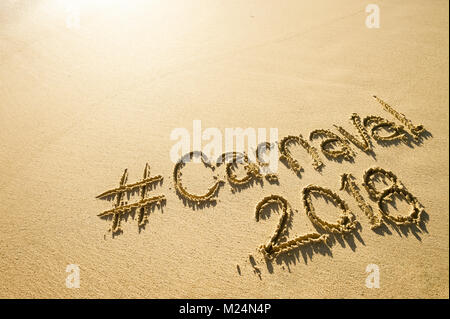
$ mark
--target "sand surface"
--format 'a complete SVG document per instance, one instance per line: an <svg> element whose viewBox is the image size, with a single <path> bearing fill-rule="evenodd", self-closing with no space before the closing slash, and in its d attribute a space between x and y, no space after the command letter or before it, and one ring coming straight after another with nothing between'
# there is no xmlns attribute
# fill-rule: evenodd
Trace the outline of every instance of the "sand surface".
<svg viewBox="0 0 450 319"><path fill-rule="evenodd" d="M39 0L0 1L0 187L0 298L180 298L449 298L449 144L448 1L376 1L380 8L380 29L367 29L365 3L357 0L215 1L80 1L80 28L67 28L68 7L73 1ZM316 128L333 129L334 123L355 132L348 119L351 114L378 115L397 122L372 96L379 96L416 124L423 124L431 135L420 144L384 146L373 141L375 158L351 145L356 154L354 162L333 162L322 156L325 166L320 174L311 167L311 159L299 147L292 150L304 168L300 178L280 162L278 186L264 182L234 193L227 182L219 191L216 205L197 210L184 205L174 190L173 165L169 158L171 130L180 126L192 131L192 120L201 119L203 128L278 128L280 138L289 135L307 135ZM276 212L260 222L255 221L255 205L270 193L285 197L295 211L289 237L315 230L305 214L300 191L310 183L333 189L347 202L362 227L355 234L339 238L329 249L322 245L304 247L268 263L257 249L271 238L279 218ZM427 217L420 227L396 227L389 223L381 234L371 230L368 220L351 195L339 190L341 173L352 173L360 185L364 171L375 165L392 171L425 207ZM112 222L96 216L113 205L94 196L118 185L124 169L128 167L130 183L140 180L147 161L151 167L151 176L162 175L165 180L151 191L151 195L165 195L167 205L150 213L147 226L139 232L136 219L131 215L121 221L123 233L113 237L108 230ZM202 192L213 183L208 169L193 169L184 174L189 191ZM66 288L66 265L75 263L81 268L79 290ZM380 289L365 286L367 264L380 266ZM317 200L317 208L323 218L333 222L339 212L334 206ZM377 205L362 188L361 193L376 212ZM410 206L401 202L398 214L407 214Z"/></svg>

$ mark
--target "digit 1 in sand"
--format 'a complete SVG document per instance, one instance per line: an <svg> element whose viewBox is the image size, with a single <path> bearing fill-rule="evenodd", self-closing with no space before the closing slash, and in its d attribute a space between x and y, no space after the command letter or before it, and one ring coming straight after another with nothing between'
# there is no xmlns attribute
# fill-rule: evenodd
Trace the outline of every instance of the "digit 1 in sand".
<svg viewBox="0 0 450 319"><path fill-rule="evenodd" d="M371 225L371 229L375 229L381 226L383 223L381 219L373 213L372 207L368 204L360 193L353 176L350 174L345 173L341 175L341 190L346 190L354 197L357 202L359 207L365 214L369 218L369 222Z"/></svg>

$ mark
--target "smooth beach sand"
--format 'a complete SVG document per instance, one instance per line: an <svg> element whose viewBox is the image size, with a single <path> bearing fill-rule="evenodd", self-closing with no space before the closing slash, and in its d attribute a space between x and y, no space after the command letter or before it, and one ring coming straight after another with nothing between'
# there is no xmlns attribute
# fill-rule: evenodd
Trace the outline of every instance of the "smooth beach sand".
<svg viewBox="0 0 450 319"><path fill-rule="evenodd" d="M449 112L449 34L448 1L376 1L380 9L380 29L367 29L365 3L357 0L215 1L79 1L79 29L76 24L77 1L37 0L0 1L0 214L3 222L0 234L0 298L448 298L449 294ZM377 95L416 124L423 124L430 135L419 144L383 145L372 139L375 157L366 154L351 144L356 154L354 162L329 160L321 153L325 166L320 173L313 169L310 157L298 146L291 150L304 168L300 178L279 162L279 185L263 182L233 193L228 182L219 191L216 205L195 209L184 205L174 188L170 133L175 127L192 130L193 120L201 119L203 128L278 128L279 137L301 134L306 137L315 129L334 129L334 123L354 133L349 117L354 111L362 117L378 115L401 124L391 115L372 96ZM255 205L271 193L286 198L294 211L289 238L316 230L304 212L300 191L310 183L330 188L345 200L361 225L356 234L337 238L330 248L320 243L298 249L269 263L257 249L271 238L280 217L276 212L256 222ZM384 232L374 232L353 197L340 189L340 174L352 173L360 186L364 172L375 165L392 171L423 205L426 213L420 227L397 227L388 223ZM114 236L108 231L112 222L96 216L113 205L95 196L118 185L125 167L129 171L129 184L140 180L147 161L151 167L151 176L161 175L165 178L148 195L166 195L166 204L150 213L147 226L139 231L135 215L121 220L123 233ZM193 166L182 175L189 191L202 193L212 184L211 171ZM333 223L339 214L337 208L318 199L313 202L322 217ZM375 263L380 268L380 288L366 288L366 266ZM67 267L70 263L80 266L80 288L66 288ZM408 214L411 206L399 200L394 214ZM377 213L377 205L361 185L361 194ZM319 139L310 143L319 148Z"/></svg>

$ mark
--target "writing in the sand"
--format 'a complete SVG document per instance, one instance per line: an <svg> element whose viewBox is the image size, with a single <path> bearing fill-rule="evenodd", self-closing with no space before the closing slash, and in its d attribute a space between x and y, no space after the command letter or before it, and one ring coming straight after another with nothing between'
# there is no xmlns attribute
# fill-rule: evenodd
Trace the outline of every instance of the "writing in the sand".
<svg viewBox="0 0 450 319"><path fill-rule="evenodd" d="M335 124L336 132L326 129L316 129L309 133L309 140L300 135L289 135L278 141L279 159L298 176L303 169L298 160L293 157L289 147L295 144L300 145L310 157L313 169L320 171L325 165L321 152L326 159L352 162L356 155L354 146L367 154L373 154L372 139L380 143L396 144L402 143L419 145L429 134L422 125L415 125L401 113L379 98L374 96L378 103L400 123L395 122L379 116L369 115L362 119L359 114L353 113L349 118L357 133L352 134L342 127ZM270 183L278 183L278 177L276 173L261 169L266 163L260 159L262 153L269 151L275 146L267 142L259 145L256 152L256 161L252 162L245 152L230 152L222 154L213 164L203 152L197 151L186 154L174 165L173 178L175 191L185 204L198 208L202 208L215 201L222 186L228 182L233 189L241 189L254 182L264 178ZM302 189L301 194L305 214L314 225L324 231L304 234L284 241L280 239L293 214L293 210L287 200L282 196L274 194L263 198L255 207L255 219L257 222L264 211L274 206L282 209L279 222L270 240L260 247L261 252L270 258L286 252L296 247L319 242L327 244L329 235L335 233L348 234L358 229L359 223L345 201L335 191L316 185L308 185ZM376 230L388 222L398 225L411 225L420 223L424 209L417 197L413 195L393 172L380 167L370 167L363 174L361 184L369 196L378 204L376 211L363 195L356 178L350 174L342 174L340 180L340 191L347 191L367 218L371 229ZM144 170L142 180L134 183L127 183L128 172L125 168L118 187L107 191L96 197L103 199L114 200L114 207L97 215L113 219L110 230L113 234L121 232L121 217L133 211L137 213L138 227L144 227L147 222L150 211L165 204L166 200L164 195L147 197L147 193L164 180L161 175L150 177L150 165L147 163ZM216 179L210 187L202 194L195 194L188 191L182 178L182 169L195 157L199 157L206 168L213 171L224 163L225 174L223 179ZM334 204L342 212L334 224L323 220L314 208L313 199L322 198ZM389 213L388 206L395 196L403 198L411 206L411 211L407 214L395 216ZM130 204L125 200L125 193L139 191L140 200ZM240 164L245 170L245 176L237 176L236 170ZM381 189L375 183L380 178L389 182ZM317 139L322 140L318 148L311 143Z"/></svg>

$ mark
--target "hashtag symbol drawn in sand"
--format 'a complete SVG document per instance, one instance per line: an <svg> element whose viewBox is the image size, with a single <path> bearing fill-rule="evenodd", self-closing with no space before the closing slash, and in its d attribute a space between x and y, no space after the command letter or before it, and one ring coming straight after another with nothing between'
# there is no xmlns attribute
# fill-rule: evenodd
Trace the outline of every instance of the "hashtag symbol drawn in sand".
<svg viewBox="0 0 450 319"><path fill-rule="evenodd" d="M150 198L146 198L147 190L154 184L162 181L163 177L160 175L154 177L150 177L150 167L148 162L145 167L142 180L138 182L130 184L127 184L128 178L128 170L125 169L120 181L119 187L107 191L95 197L101 199L103 198L114 197L115 201L114 208L110 209L98 214L99 217L103 217L112 216L112 225L110 230L114 233L121 232L120 223L122 215L129 213L134 210L136 211L138 218L137 218L139 227L143 226L146 224L150 206L155 204L159 207L165 203L165 196L163 195L155 196ZM139 187L140 200L136 203L128 204L124 199L127 192L133 191Z"/></svg>

